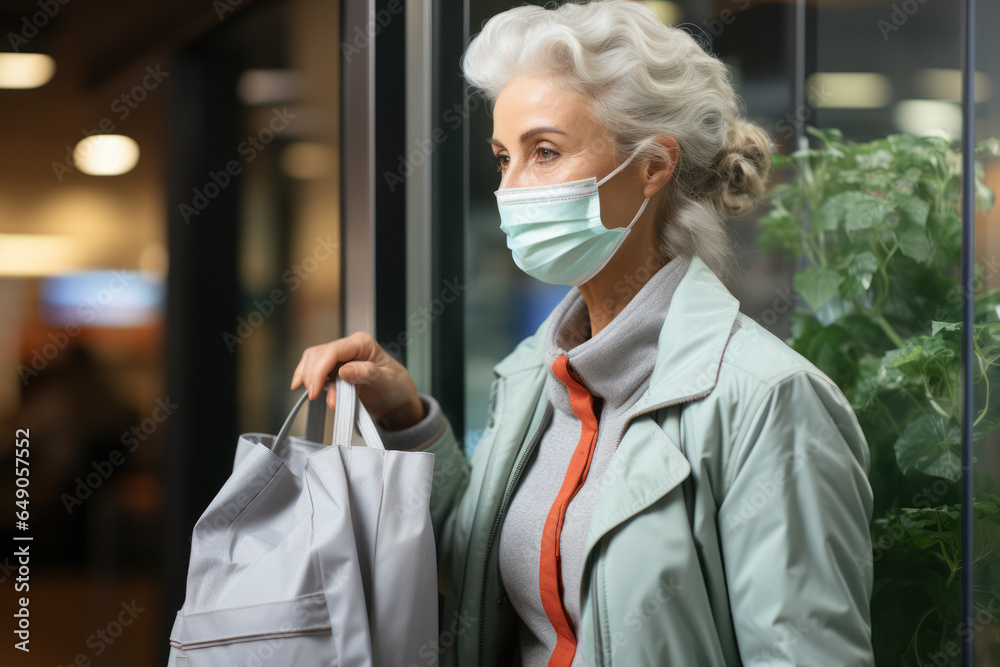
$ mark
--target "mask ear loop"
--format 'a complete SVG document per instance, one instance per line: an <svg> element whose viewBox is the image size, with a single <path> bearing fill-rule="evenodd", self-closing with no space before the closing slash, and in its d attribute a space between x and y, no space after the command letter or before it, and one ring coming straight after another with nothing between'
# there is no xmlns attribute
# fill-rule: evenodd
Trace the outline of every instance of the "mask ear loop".
<svg viewBox="0 0 1000 667"><path fill-rule="evenodd" d="M646 206L650 198L646 197L644 200L639 210L631 222L627 225L625 229L626 231L630 230L636 221L638 220Z"/></svg>
<svg viewBox="0 0 1000 667"><path fill-rule="evenodd" d="M646 146L651 140L647 139L640 143L626 161L625 161L597 184L599 186L611 178L628 164L642 148ZM646 206L650 198L646 197L644 200L639 210L631 222L624 228L625 232L631 229L635 222L638 220Z"/></svg>
<svg viewBox="0 0 1000 667"><path fill-rule="evenodd" d="M599 187L609 180L631 162L631 161L639 151L649 143L649 139L641 142L626 160L609 174L596 184Z"/></svg>
<svg viewBox="0 0 1000 667"><path fill-rule="evenodd" d="M641 215L649 200L648 196L644 200L638 212L626 228L618 228L610 231L621 231L622 233L617 238L600 263L584 276L576 282L572 283L572 286L578 286L588 281L600 271L606 265L610 258L617 250L624 238ZM598 186L602 184L611 178L628 164L641 149L652 140L648 139L640 143L627 160L599 182Z"/></svg>

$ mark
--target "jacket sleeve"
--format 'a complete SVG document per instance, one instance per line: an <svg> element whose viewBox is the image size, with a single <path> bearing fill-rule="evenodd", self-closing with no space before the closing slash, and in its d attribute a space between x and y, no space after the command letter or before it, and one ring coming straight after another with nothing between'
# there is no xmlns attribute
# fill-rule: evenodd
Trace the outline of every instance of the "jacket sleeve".
<svg viewBox="0 0 1000 667"><path fill-rule="evenodd" d="M419 422L403 429L393 430L386 427L380 418L374 422L386 449L410 451L421 451L425 450L442 436L447 425L447 421L439 404L434 397L420 392L419 396L423 407L425 416Z"/></svg>
<svg viewBox="0 0 1000 667"><path fill-rule="evenodd" d="M727 491L718 511L718 524L732 614L741 658L746 667L833 664L858 666L875 665L871 637L870 604L873 582L870 524L874 498L868 478L870 459L868 445L850 403L833 381L816 370L802 370L770 387L750 413L726 469Z"/></svg>

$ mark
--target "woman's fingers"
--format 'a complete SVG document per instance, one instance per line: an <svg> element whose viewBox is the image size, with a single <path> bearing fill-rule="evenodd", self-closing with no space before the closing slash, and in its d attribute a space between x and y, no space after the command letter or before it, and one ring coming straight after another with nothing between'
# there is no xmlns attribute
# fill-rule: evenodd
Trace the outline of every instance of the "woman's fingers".
<svg viewBox="0 0 1000 667"><path fill-rule="evenodd" d="M298 364L293 373L290 389L294 390L301 384L303 371L306 363L308 353L311 348L308 348L303 354Z"/></svg>
<svg viewBox="0 0 1000 667"><path fill-rule="evenodd" d="M307 348L293 373L291 388L305 386L309 400L313 400L322 393L326 392L326 402L331 409L336 409L336 383L330 381L340 377L358 388L358 396L373 417L378 418L382 415L392 413L408 403L412 405L418 402L418 392L407 370L384 351L368 333L358 331L351 335L328 343ZM327 381L331 385L324 390Z"/></svg>
<svg viewBox="0 0 1000 667"><path fill-rule="evenodd" d="M293 378L293 389L298 378L307 388L309 398L314 399L322 390L323 384L329 380L332 373L338 365L357 360L367 361L372 353L372 338L364 332L357 332L349 336L322 345L310 347L306 350Z"/></svg>
<svg viewBox="0 0 1000 667"><path fill-rule="evenodd" d="M374 380L378 375L380 371L379 367L373 362L354 360L343 364L337 370L337 374L346 381L354 385L363 385L368 384ZM334 410L336 403L336 393L335 389L332 385L327 394L327 404Z"/></svg>
<svg viewBox="0 0 1000 667"><path fill-rule="evenodd" d="M314 399L321 391L324 383L328 380L331 372L342 359L352 359L357 350L353 350L347 339L342 339L317 347L308 361L304 374L304 383L308 391L309 398Z"/></svg>
<svg viewBox="0 0 1000 667"><path fill-rule="evenodd" d="M368 384L375 380L381 370L374 362L368 361L355 360L346 363L338 370L339 376L353 384Z"/></svg>

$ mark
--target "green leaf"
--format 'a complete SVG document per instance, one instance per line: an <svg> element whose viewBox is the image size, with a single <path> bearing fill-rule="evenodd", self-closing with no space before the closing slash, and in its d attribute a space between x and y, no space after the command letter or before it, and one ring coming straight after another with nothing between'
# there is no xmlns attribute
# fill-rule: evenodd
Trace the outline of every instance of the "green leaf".
<svg viewBox="0 0 1000 667"><path fill-rule="evenodd" d="M805 309L800 309L792 313L791 328L792 337L787 342L798 352L809 359L821 370L841 386L848 387L852 384L856 371L856 364L852 361L860 354L852 350L854 346L861 344L864 339L859 339L838 323L824 326L818 316ZM836 298L829 303L838 302Z"/></svg>
<svg viewBox="0 0 1000 667"><path fill-rule="evenodd" d="M866 195L856 190L850 190L830 197L817 208L812 218L814 228L829 231L835 231L847 212L863 200Z"/></svg>
<svg viewBox="0 0 1000 667"><path fill-rule="evenodd" d="M991 493L987 499L974 499L974 506L977 511L980 511L986 514L995 514L1000 511L1000 498L995 494Z"/></svg>
<svg viewBox="0 0 1000 667"><path fill-rule="evenodd" d="M793 160L789 156L780 154L773 154L771 158L771 165L772 169L783 167L787 165L792 164Z"/></svg>
<svg viewBox="0 0 1000 667"><path fill-rule="evenodd" d="M990 188L980 181L975 181L975 195L976 205L979 210L987 213L991 212L995 203L995 194Z"/></svg>
<svg viewBox="0 0 1000 667"><path fill-rule="evenodd" d="M952 420L935 413L928 413L920 416L909 423L895 443L894 449L898 465L905 474L915 470L932 476L940 477L956 483L960 476L961 459L956 451L961 441L959 425Z"/></svg>
<svg viewBox="0 0 1000 667"><path fill-rule="evenodd" d="M918 138L914 135L907 133L890 134L886 139L894 151L898 153L902 153L913 150L919 143Z"/></svg>
<svg viewBox="0 0 1000 667"><path fill-rule="evenodd" d="M829 128L821 129L808 125L804 128L807 133L820 139L826 144L841 144L843 136L841 130L834 128Z"/></svg>
<svg viewBox="0 0 1000 667"><path fill-rule="evenodd" d="M945 212L933 212L928 216L927 225L928 232L938 245L942 247L947 256L957 255L961 249L962 224L961 217L957 212L952 210Z"/></svg>
<svg viewBox="0 0 1000 667"><path fill-rule="evenodd" d="M962 322L954 322L932 321L932 328L931 332L932 336L936 336L938 332L943 330L948 331L961 331L962 326Z"/></svg>
<svg viewBox="0 0 1000 667"><path fill-rule="evenodd" d="M930 205L922 199L913 195L897 194L894 199L894 205L902 220L911 224L923 227L926 223L930 209Z"/></svg>
<svg viewBox="0 0 1000 667"><path fill-rule="evenodd" d="M807 164L815 166L829 159L842 157L843 153L841 151L831 148L826 148L816 149L808 148L794 151L788 155L797 162L812 160L814 161Z"/></svg>
<svg viewBox="0 0 1000 667"><path fill-rule="evenodd" d="M866 250L857 253L850 258L847 267L847 277L844 281L842 288L841 296L846 299L850 299L866 291L870 288L872 277L879 268L878 259L872 251Z"/></svg>
<svg viewBox="0 0 1000 667"><path fill-rule="evenodd" d="M864 171L853 169L845 169L830 174L830 178L839 185L846 185L853 189L859 189L864 185L869 182L868 174Z"/></svg>
<svg viewBox="0 0 1000 667"><path fill-rule="evenodd" d="M900 349L887 351L884 356L884 363L900 369L904 373L918 377L922 375L940 377L945 368L957 363L959 355L956 343L941 336L920 336L911 338L906 341L906 345Z"/></svg>
<svg viewBox="0 0 1000 667"><path fill-rule="evenodd" d="M858 193L858 197L848 207L844 215L846 230L850 233L857 233L872 228L884 219L889 211L889 207L884 199L868 194Z"/></svg>
<svg viewBox="0 0 1000 667"><path fill-rule="evenodd" d="M973 566L985 565L1000 559L1000 525L988 520L982 520L974 522L973 533Z"/></svg>
<svg viewBox="0 0 1000 667"><path fill-rule="evenodd" d="M858 168L866 171L887 170L891 169L894 161L894 155L888 150L880 149L871 152L859 154L856 159Z"/></svg>
<svg viewBox="0 0 1000 667"><path fill-rule="evenodd" d="M907 256L919 262L925 262L930 256L932 249L932 244L925 229L917 227L907 227L896 231L900 251Z"/></svg>
<svg viewBox="0 0 1000 667"><path fill-rule="evenodd" d="M854 302L843 298L834 298L829 300L822 306L815 310L817 319L823 326L827 326L839 320L843 317L855 311Z"/></svg>
<svg viewBox="0 0 1000 667"><path fill-rule="evenodd" d="M802 249L802 232L798 223L780 204L767 214L759 219L758 223L762 229L758 242L763 252L769 252L779 248L784 259L794 259L801 255Z"/></svg>
<svg viewBox="0 0 1000 667"><path fill-rule="evenodd" d="M838 272L826 267L811 267L795 275L793 282L794 288L807 302L815 311L831 299L839 294L839 286L843 278Z"/></svg>
<svg viewBox="0 0 1000 667"><path fill-rule="evenodd" d="M938 200L941 196L943 188L941 182L939 181L930 174L926 173L919 178L918 183L921 190L932 200Z"/></svg>
<svg viewBox="0 0 1000 667"><path fill-rule="evenodd" d="M790 182L780 183L774 184L770 191L769 198L780 200L791 199L796 200L800 195L799 190L797 186ZM779 156L783 158L788 156Z"/></svg>
<svg viewBox="0 0 1000 667"><path fill-rule="evenodd" d="M866 369L857 385L857 391L855 395L856 409L863 409L868 407L877 396L896 392L911 382L908 377L896 367L883 364L881 359L869 358L863 367ZM875 370L871 370L874 366Z"/></svg>
<svg viewBox="0 0 1000 667"><path fill-rule="evenodd" d="M974 150L975 154L984 153L995 156L1000 155L1000 140L994 137L979 142Z"/></svg>
<svg viewBox="0 0 1000 667"><path fill-rule="evenodd" d="M996 409L988 407L986 409L987 413L982 418L982 420L974 424L973 429L973 441L978 441L991 435L1000 427L1000 415ZM977 418L983 406L977 405L975 409ZM1000 389L995 383L992 390Z"/></svg>

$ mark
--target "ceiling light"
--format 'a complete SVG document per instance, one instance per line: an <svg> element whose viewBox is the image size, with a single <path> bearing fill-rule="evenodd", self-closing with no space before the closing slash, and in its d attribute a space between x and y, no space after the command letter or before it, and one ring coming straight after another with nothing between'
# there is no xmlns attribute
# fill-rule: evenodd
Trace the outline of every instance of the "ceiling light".
<svg viewBox="0 0 1000 667"><path fill-rule="evenodd" d="M30 89L40 87L51 80L55 71L55 60L50 56L45 54L25 53L0 53L0 88L9 89Z"/></svg>
<svg viewBox="0 0 1000 667"><path fill-rule="evenodd" d="M237 83L237 92L243 103L249 106L299 101L301 85L299 76L295 71L280 69L249 69L241 74Z"/></svg>
<svg viewBox="0 0 1000 667"><path fill-rule="evenodd" d="M958 69L926 68L917 71L915 75L915 86L922 94L931 99L952 100L958 102L962 102L962 71ZM991 78L983 72L976 72L974 79L975 101L980 102L988 100L991 94Z"/></svg>
<svg viewBox="0 0 1000 667"><path fill-rule="evenodd" d="M93 175L117 175L127 173L136 165L139 157L139 146L132 138L122 135L106 134L108 135L92 135L78 142L73 152L73 160L78 169L85 173Z"/></svg>
<svg viewBox="0 0 1000 667"><path fill-rule="evenodd" d="M26 277L31 276L44 276L85 266L87 262L87 250L78 238L68 235L42 234L17 234L0 235L0 276Z"/></svg>
<svg viewBox="0 0 1000 667"><path fill-rule="evenodd" d="M896 126L902 131L920 136L936 135L943 136L953 139L961 136L962 118L962 108L960 104L946 100L917 100L902 100L895 105L894 112Z"/></svg>
<svg viewBox="0 0 1000 667"><path fill-rule="evenodd" d="M887 106L891 102L893 91L891 81L885 75L869 72L818 72L808 76L807 87L810 104L815 108L879 108Z"/></svg>
<svg viewBox="0 0 1000 667"><path fill-rule="evenodd" d="M650 5L664 24L670 26L676 26L680 21L683 15L683 10L679 3L668 0L646 0L646 4Z"/></svg>

